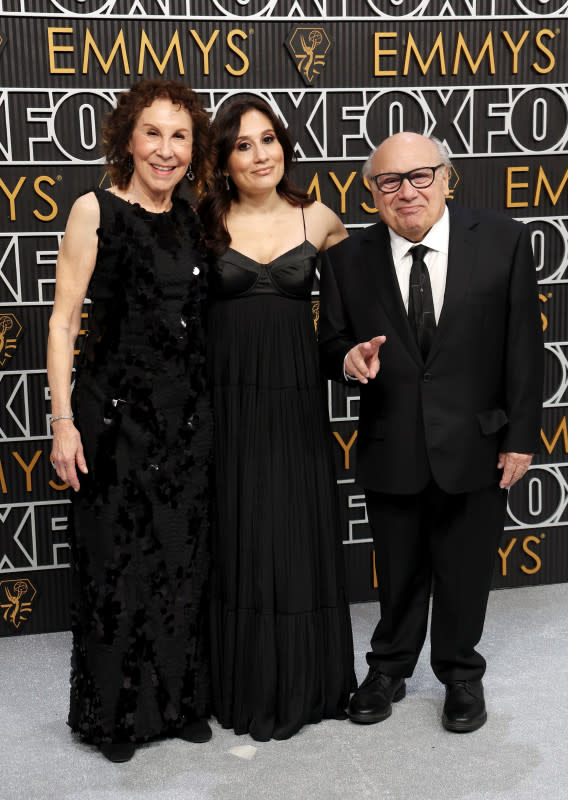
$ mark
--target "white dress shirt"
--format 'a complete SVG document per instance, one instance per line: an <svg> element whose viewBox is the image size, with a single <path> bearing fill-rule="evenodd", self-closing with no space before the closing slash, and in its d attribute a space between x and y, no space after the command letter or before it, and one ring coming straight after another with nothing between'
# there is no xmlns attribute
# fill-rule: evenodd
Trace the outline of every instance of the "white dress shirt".
<svg viewBox="0 0 568 800"><path fill-rule="evenodd" d="M389 228L391 250L396 274L402 299L406 310L408 312L409 289L409 283L412 260L412 255L410 251L416 244L422 244L429 248L424 257L425 262L430 278L436 323L438 324L443 304L446 283L449 245L449 231L450 225L448 209L446 205L443 215L432 227L421 242L412 242L399 235ZM349 380L358 380L345 371L345 362L348 352L344 360L344 377ZM377 335L382 333L378 330Z"/></svg>
<svg viewBox="0 0 568 800"><path fill-rule="evenodd" d="M443 303L446 283L449 242L449 214L447 206L443 215L432 227L420 243L429 248L424 257L430 278L436 323L438 323ZM394 265L404 306L408 312L409 286L409 281L412 262L412 255L409 251L419 242L411 242L389 229L391 248Z"/></svg>

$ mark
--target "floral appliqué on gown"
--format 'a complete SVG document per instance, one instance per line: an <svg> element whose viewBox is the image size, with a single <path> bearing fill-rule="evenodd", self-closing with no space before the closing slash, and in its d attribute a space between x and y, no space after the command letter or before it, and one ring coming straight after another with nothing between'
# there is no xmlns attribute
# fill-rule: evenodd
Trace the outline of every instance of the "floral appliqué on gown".
<svg viewBox="0 0 568 800"><path fill-rule="evenodd" d="M205 326L207 267L197 217L187 202L175 198L171 211L155 215L106 191L95 191L101 210L98 257L89 288L89 331L79 357L72 402L90 473L81 477L81 491L73 497L72 561L73 565L73 646L69 724L86 742L144 741L160 735L172 735L187 722L208 715L210 687L206 608L203 596L209 567L209 471L212 441L212 422L206 377Z"/></svg>

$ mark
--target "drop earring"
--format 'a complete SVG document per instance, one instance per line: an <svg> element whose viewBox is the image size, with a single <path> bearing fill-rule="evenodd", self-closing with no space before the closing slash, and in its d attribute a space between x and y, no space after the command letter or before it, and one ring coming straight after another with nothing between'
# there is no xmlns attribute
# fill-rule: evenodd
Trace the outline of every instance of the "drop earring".
<svg viewBox="0 0 568 800"><path fill-rule="evenodd" d="M226 187L227 191L230 191L229 176L227 175L226 174L225 179Z"/></svg>
<svg viewBox="0 0 568 800"><path fill-rule="evenodd" d="M191 182L195 179L195 175L192 169L192 163L190 163L189 167L186 174L186 177L189 182Z"/></svg>

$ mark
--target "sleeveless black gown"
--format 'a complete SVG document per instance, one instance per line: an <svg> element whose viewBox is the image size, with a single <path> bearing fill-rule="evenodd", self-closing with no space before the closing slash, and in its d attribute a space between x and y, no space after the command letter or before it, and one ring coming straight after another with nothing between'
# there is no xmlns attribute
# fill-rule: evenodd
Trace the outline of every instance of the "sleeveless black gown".
<svg viewBox="0 0 568 800"><path fill-rule="evenodd" d="M203 309L206 301L206 268L198 247L198 221L188 204L175 198L172 211L155 215L106 191L96 191L101 211L98 255L88 294L93 303L89 315L89 330L79 361L72 402L89 469L73 499L72 561L73 577L71 698L69 724L86 742L140 742L162 735L174 735L184 724L209 714L210 679L204 589L208 571L208 470L212 440L212 422L207 389Z"/></svg>
<svg viewBox="0 0 568 800"><path fill-rule="evenodd" d="M308 240L265 266L229 248L212 271L213 304L210 313L209 343L215 426L215 462L217 501L217 529L213 537L212 592L212 665L213 711L222 725L260 741L289 738L304 724L327 718L342 718L354 682L351 625L344 589L341 533L331 453L331 436L319 365L310 298L318 253Z"/></svg>

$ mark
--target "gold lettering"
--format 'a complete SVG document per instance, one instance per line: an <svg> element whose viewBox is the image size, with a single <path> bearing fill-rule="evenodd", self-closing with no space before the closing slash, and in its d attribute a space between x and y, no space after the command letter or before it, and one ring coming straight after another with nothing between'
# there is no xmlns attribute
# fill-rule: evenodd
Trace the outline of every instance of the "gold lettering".
<svg viewBox="0 0 568 800"><path fill-rule="evenodd" d="M520 167L511 167L507 168L506 191L506 205L508 208L519 207L528 207L528 201L522 201L514 202L512 199L512 191L518 189L524 189L528 188L528 183L513 182L513 175L517 172L529 172L529 166L524 166Z"/></svg>
<svg viewBox="0 0 568 800"><path fill-rule="evenodd" d="M376 32L374 35L374 77L393 76L397 75L397 70L384 70L380 68L380 60L381 56L394 56L398 53L396 49L389 49L385 50L380 48L380 40L383 38L397 38L398 34L395 32Z"/></svg>
<svg viewBox="0 0 568 800"><path fill-rule="evenodd" d="M546 316L543 311L541 314L542 328L543 332L547 330L548 325L548 321ZM539 299L542 303L546 303L548 299L545 295L539 293L539 296L538 294Z"/></svg>
<svg viewBox="0 0 568 800"><path fill-rule="evenodd" d="M537 207L540 201L541 190L543 186L546 190L553 204L555 206L568 180L568 168L565 172L557 192L554 193L549 183L543 168L539 166L539 168L533 206Z"/></svg>
<svg viewBox="0 0 568 800"><path fill-rule="evenodd" d="M247 72L249 67L249 60L245 53L233 43L233 39L238 36L245 40L248 38L246 33L239 29L234 29L228 34L227 39L228 46L236 55L240 57L243 63L242 68L238 70L233 68L230 64L225 64L227 71L234 76L240 76Z"/></svg>
<svg viewBox="0 0 568 800"><path fill-rule="evenodd" d="M533 535L528 535L523 541L522 547L523 551L533 559L535 563L535 566L531 568L525 566L521 564L521 570L526 574L534 574L539 571L542 565L542 562L539 556L532 550L528 548L528 543L540 544L539 538Z"/></svg>
<svg viewBox="0 0 568 800"><path fill-rule="evenodd" d="M515 45L511 37L507 31L502 31L501 33L511 50L513 54L512 71L513 74L517 74L518 70L518 54L530 32L529 30L525 30L519 42Z"/></svg>
<svg viewBox="0 0 568 800"><path fill-rule="evenodd" d="M330 177L339 191L341 196L340 213L346 213L346 208L345 195L354 178L358 173L354 171L350 173L345 185L342 185L337 178L334 172L329 172Z"/></svg>
<svg viewBox="0 0 568 800"><path fill-rule="evenodd" d="M11 193L10 191L2 179L0 177L0 188L4 193L8 199L10 204L10 221L15 221L16 217L15 199L22 187L26 180L26 176L21 176L14 190Z"/></svg>
<svg viewBox="0 0 568 800"><path fill-rule="evenodd" d="M26 492L32 492L31 473L43 451L38 449L35 453L29 465L25 463L20 455L16 452L12 452L12 455L20 465L24 471L26 475Z"/></svg>
<svg viewBox="0 0 568 800"><path fill-rule="evenodd" d="M507 559L509 555L517 540L514 536L510 541L505 551L498 547L498 553L501 559L501 572L502 576L507 576Z"/></svg>
<svg viewBox="0 0 568 800"><path fill-rule="evenodd" d="M106 75L107 74L118 51L120 49L123 64L124 74L129 75L130 70L123 29L122 28L116 39L108 59L104 61L103 57L96 44L88 28L86 30L84 46L82 71L84 75L88 72L89 54L91 48L99 63Z"/></svg>
<svg viewBox="0 0 568 800"><path fill-rule="evenodd" d="M204 44L199 35L194 29L190 29L190 33L198 45L203 54L203 75L209 75L209 52L212 46L219 34L219 29L215 30L206 45Z"/></svg>
<svg viewBox="0 0 568 800"><path fill-rule="evenodd" d="M315 199L319 202L321 202L321 193L319 179L319 173L316 172L307 190L308 197L313 192L315 192Z"/></svg>
<svg viewBox="0 0 568 800"><path fill-rule="evenodd" d="M437 52L439 53L440 69L440 75L446 75L446 69L442 33L440 32L437 37L433 47L426 62L423 61L415 41L411 33L408 33L408 37L406 45L406 49L405 60L402 74L407 75L409 71L409 66L411 53L413 53L423 74L426 74Z"/></svg>
<svg viewBox="0 0 568 800"><path fill-rule="evenodd" d="M145 51L147 50L161 75L164 71L173 51L175 50L178 64L178 70L180 75L184 75L184 68L181 51L178 32L176 31L171 39L170 44L163 60L160 62L157 55L154 50L145 31L143 29L141 36L139 59L138 66L138 74L142 74L144 70Z"/></svg>
<svg viewBox="0 0 568 800"><path fill-rule="evenodd" d="M48 27L48 42L49 62L50 72L53 74L75 74L75 68L56 67L55 60L56 53L63 52L74 52L74 45L56 45L54 38L57 35L66 35L73 34L73 29L69 27Z"/></svg>
<svg viewBox="0 0 568 800"><path fill-rule="evenodd" d="M566 416L564 416L561 421L555 433L551 442L550 443L541 427L541 438L549 454L550 455L555 447L557 442L562 434L564 448L564 452L568 454L568 433L566 421Z"/></svg>
<svg viewBox="0 0 568 800"><path fill-rule="evenodd" d="M361 207L366 213L373 214L378 213L374 205L372 206L368 206L366 202L361 203ZM365 188L370 192L372 192L370 186L366 177L363 180Z"/></svg>
<svg viewBox="0 0 568 800"><path fill-rule="evenodd" d="M487 51L489 52L489 74L495 74L495 62L493 46L493 39L491 31L487 36L475 62L473 60L464 38L461 32L459 32L457 41L452 73L456 75L458 72L460 56L463 51L471 71L475 75Z"/></svg>
<svg viewBox="0 0 568 800"><path fill-rule="evenodd" d="M532 66L535 71L541 74L545 74L549 72L554 68L556 61L554 55L550 50L550 49L543 44L542 40L545 36L551 39L555 38L555 35L553 31L549 29L542 29L537 33L536 42L537 47L540 51L548 56L548 66L542 67L535 62L533 62Z"/></svg>
<svg viewBox="0 0 568 800"><path fill-rule="evenodd" d="M349 471L350 467L350 451L356 439L358 434L356 429L347 443L343 439L337 431L333 431L333 435L340 445L344 453L344 468Z"/></svg>
<svg viewBox="0 0 568 800"><path fill-rule="evenodd" d="M41 214L36 208L33 211L34 216L41 221L48 222L54 219L58 212L58 207L54 200L41 189L41 183L45 182L52 186L56 183L50 176L38 176L34 182L34 189L37 195L44 200L51 208L51 212L47 215Z"/></svg>

